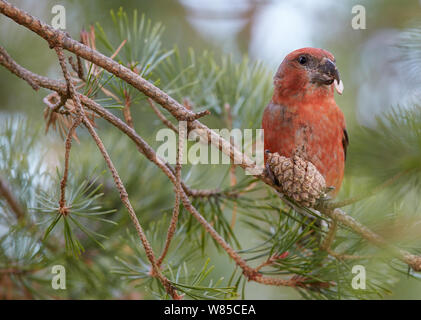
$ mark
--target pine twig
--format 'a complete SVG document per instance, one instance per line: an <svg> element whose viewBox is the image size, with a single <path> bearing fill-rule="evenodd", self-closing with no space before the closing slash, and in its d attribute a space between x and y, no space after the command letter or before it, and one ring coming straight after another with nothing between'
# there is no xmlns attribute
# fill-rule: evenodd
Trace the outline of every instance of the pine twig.
<svg viewBox="0 0 421 320"><path fill-rule="evenodd" d="M65 79L67 87L67 94L66 96L71 98L73 101L76 108L76 112L77 118L81 118L85 115L84 110L81 104L79 96L77 93L72 81L70 74L67 68L66 60L64 55L62 47L58 46L55 46L54 48L58 57L59 62L62 70L63 75ZM78 119L79 123L81 122L81 119Z"/></svg>
<svg viewBox="0 0 421 320"><path fill-rule="evenodd" d="M132 128L134 128L133 120L130 109L131 105L131 98L129 94L124 89L124 104L123 113L126 123Z"/></svg>
<svg viewBox="0 0 421 320"><path fill-rule="evenodd" d="M81 59L79 56L76 56L77 62L76 64L71 56L68 59L69 62L72 67L73 70L77 75L79 79L85 82L85 79L83 67Z"/></svg>
<svg viewBox="0 0 421 320"><path fill-rule="evenodd" d="M226 123L229 130L232 130L233 126L233 119L230 104L225 102L224 107L226 114ZM230 186L233 187L237 184L237 181L235 173L235 164L231 162L229 171L230 177ZM232 216L230 226L233 229L235 225L236 221L237 209L237 204L236 201L233 205ZM233 139L231 136L230 143L233 144Z"/></svg>
<svg viewBox="0 0 421 320"><path fill-rule="evenodd" d="M79 96L77 95L74 87L68 70L66 64L66 60L63 51L61 47L55 47L55 49L62 71L64 77L67 85L67 95L73 100L76 107L77 116L73 121L73 123L69 130L65 143L65 160L64 171L62 179L60 185L60 190L59 211L64 217L69 213L69 209L66 205L65 195L65 191L68 177L69 163L70 152L72 144L72 138L74 134L76 129L81 123L84 112L80 102Z"/></svg>
<svg viewBox="0 0 421 320"><path fill-rule="evenodd" d="M176 184L174 188L176 193L175 198L175 202L172 217L168 231L166 240L162 254L158 260L157 265L160 266L164 259L167 254L171 241L174 236L179 214L180 200L182 187L181 182L182 181L181 176L181 170L182 166L181 164L183 160L184 144L184 139L180 138L178 142L177 151L177 157L175 174L176 180ZM186 126L180 125L180 136L184 137Z"/></svg>
<svg viewBox="0 0 421 320"><path fill-rule="evenodd" d="M277 260L282 259L288 256L289 254L287 250L286 252L279 254L274 254L255 268L255 271L260 271L263 267L271 265Z"/></svg>
<svg viewBox="0 0 421 320"><path fill-rule="evenodd" d="M68 132L65 142L65 153L64 170L62 179L60 183L60 190L59 211L61 215L65 216L69 213L69 209L66 205L65 192L68 177L69 165L70 152L72 144L72 138L74 134L76 129L79 125L82 119L78 118L74 119L73 123Z"/></svg>

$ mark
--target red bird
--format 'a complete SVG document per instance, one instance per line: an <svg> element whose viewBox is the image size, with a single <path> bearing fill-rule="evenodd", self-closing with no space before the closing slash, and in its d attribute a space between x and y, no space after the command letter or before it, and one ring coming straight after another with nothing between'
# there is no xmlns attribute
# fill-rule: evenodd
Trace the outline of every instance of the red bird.
<svg viewBox="0 0 421 320"><path fill-rule="evenodd" d="M332 192L333 197L339 190L343 179L348 138L344 116L334 100L334 87L340 95L343 90L343 85L336 67L334 56L327 51L315 48L302 48L287 55L278 70L274 78L274 93L271 101L265 109L263 114L262 125L264 132L264 145L266 150L272 153L276 152L286 157L290 157L296 154L305 160L311 162L325 178L327 186L331 186L335 188Z"/></svg>

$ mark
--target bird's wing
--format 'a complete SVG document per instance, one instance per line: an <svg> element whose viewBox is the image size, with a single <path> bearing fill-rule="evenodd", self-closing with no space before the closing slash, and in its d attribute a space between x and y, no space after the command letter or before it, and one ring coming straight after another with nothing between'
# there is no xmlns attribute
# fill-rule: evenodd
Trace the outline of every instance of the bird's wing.
<svg viewBox="0 0 421 320"><path fill-rule="evenodd" d="M348 134L346 128L344 128L343 131L342 143L344 151L345 160L346 160L347 150L347 148L349 144L349 139Z"/></svg>

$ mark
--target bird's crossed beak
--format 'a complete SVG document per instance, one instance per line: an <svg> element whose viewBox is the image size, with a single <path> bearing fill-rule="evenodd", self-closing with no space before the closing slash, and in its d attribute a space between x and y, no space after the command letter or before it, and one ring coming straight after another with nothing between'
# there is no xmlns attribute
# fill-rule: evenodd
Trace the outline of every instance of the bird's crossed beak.
<svg viewBox="0 0 421 320"><path fill-rule="evenodd" d="M325 57L321 61L313 77L313 81L327 85L329 85L333 83L336 90L338 94L342 94L344 88L342 80L340 78L339 72L334 62L329 59Z"/></svg>

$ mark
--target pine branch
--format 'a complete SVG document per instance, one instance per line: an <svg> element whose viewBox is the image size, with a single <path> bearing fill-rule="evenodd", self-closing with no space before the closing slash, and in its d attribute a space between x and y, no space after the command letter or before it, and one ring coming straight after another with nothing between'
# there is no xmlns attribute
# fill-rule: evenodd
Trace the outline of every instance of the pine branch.
<svg viewBox="0 0 421 320"><path fill-rule="evenodd" d="M176 179L175 192L176 193L175 197L175 201L173 213L169 228L167 234L167 238L164 247L163 251L157 263L158 267L159 267L167 254L171 241L171 240L174 235L176 228L179 214L180 204L180 200L182 187L181 182L181 171L182 167L181 164L183 160L184 144L184 139L179 139L177 150L177 157L175 175ZM180 126L180 134L185 134L185 126ZM153 105L153 102L150 103Z"/></svg>
<svg viewBox="0 0 421 320"><path fill-rule="evenodd" d="M229 103L224 103L224 108L226 115L225 119L227 124L227 128L230 130L234 129L233 128L233 120L231 107ZM237 183L237 181L235 173L235 164L231 164L229 172L230 176L230 183L231 187L234 187ZM234 228L236 221L237 208L237 204L235 202L234 204L232 214L231 225L230 223L231 228ZM233 138L231 136L231 144L234 144Z"/></svg>
<svg viewBox="0 0 421 320"><path fill-rule="evenodd" d="M125 90L124 93L124 103L123 114L126 122L129 126L133 128L134 127L133 120L130 109L131 105L131 98L129 94Z"/></svg>
<svg viewBox="0 0 421 320"><path fill-rule="evenodd" d="M54 47L61 46L65 49L101 67L139 90L169 111L178 121L189 121L189 130L194 129L208 144L212 144L233 160L238 159L242 160L239 166L246 170L251 170L257 178L275 190L280 191L271 179L265 175L260 174L256 164L243 154L230 143L201 123L197 119L209 112L196 113L192 112L134 72L96 51L72 39L66 34L52 28L44 23L4 1L0 0L0 12L35 32L45 39ZM163 160L158 157L153 149L129 126L89 98L83 95L75 93L74 97L81 103L118 128L134 141L139 151L160 168L167 176L178 192L184 207L196 218L203 227L227 253L243 271L244 275L250 280L266 284L299 287L304 285L305 279L298 277L294 277L289 280L273 278L264 276L248 265L245 261L215 230L203 217L191 203L188 195L184 188L180 188L181 180L177 178L178 172L174 173ZM319 208L322 213L348 227L361 236L378 246L392 250L395 256L409 265L416 271L421 270L421 258L387 244L385 240L338 209L333 210L325 207ZM133 219L136 217L128 199L123 185L101 141L87 118L83 116L83 121L100 149L110 169L122 199ZM61 83L34 74L29 80L40 86L54 90L61 94L65 94L67 88ZM24 68L17 67L2 55L1 64L25 80L29 77ZM148 252L147 242L142 241L153 266L157 273L153 253Z"/></svg>
<svg viewBox="0 0 421 320"><path fill-rule="evenodd" d="M60 214L61 214L65 216L69 213L69 208L67 207L66 206L65 191L67 183L69 166L69 162L70 152L72 144L72 138L74 134L76 129L79 125L81 121L80 117L79 119L74 120L72 125L68 132L68 134L65 141L65 158L64 171L62 179L60 185L60 191L59 210Z"/></svg>

